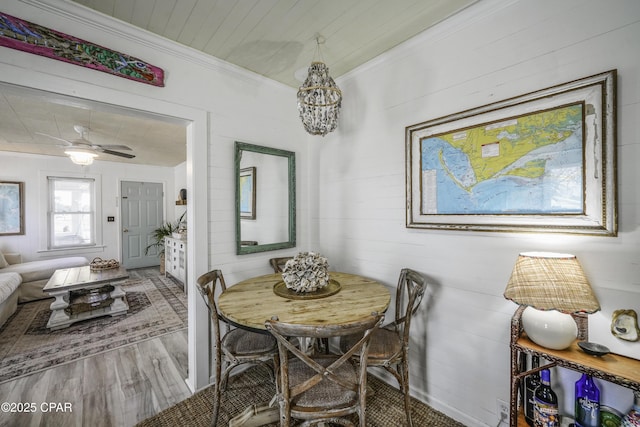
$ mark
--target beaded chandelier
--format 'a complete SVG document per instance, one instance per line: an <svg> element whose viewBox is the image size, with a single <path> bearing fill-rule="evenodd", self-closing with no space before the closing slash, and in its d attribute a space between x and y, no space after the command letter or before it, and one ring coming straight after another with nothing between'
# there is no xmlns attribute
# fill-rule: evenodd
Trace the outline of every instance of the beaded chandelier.
<svg viewBox="0 0 640 427"><path fill-rule="evenodd" d="M330 76L328 67L323 62L313 61L308 70L308 76L299 90L297 94L297 102L299 114L306 131L310 134L323 136L336 129L341 105L342 93ZM319 49L320 40L318 37L316 40Z"/></svg>

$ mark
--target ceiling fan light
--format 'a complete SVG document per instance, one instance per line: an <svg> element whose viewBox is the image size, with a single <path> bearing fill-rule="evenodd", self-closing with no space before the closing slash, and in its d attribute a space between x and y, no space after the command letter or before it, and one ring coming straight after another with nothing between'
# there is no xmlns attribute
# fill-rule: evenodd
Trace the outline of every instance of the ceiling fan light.
<svg viewBox="0 0 640 427"><path fill-rule="evenodd" d="M70 158L73 163L78 165L87 166L92 164L97 154L91 151L80 149L75 148L64 151Z"/></svg>

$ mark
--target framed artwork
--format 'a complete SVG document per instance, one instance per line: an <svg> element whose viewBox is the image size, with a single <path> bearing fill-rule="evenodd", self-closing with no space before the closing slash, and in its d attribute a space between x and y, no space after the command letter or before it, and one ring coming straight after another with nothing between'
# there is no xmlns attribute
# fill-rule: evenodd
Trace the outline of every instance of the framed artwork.
<svg viewBox="0 0 640 427"><path fill-rule="evenodd" d="M410 228L513 232L574 233L613 236L617 235L616 176L616 69L596 75L407 127L405 131L406 149L406 226Z"/></svg>
<svg viewBox="0 0 640 427"><path fill-rule="evenodd" d="M244 219L256 219L256 167L248 167L240 170L240 217Z"/></svg>
<svg viewBox="0 0 640 427"><path fill-rule="evenodd" d="M24 223L24 201L23 190L24 182L0 181L0 235L21 235L25 234Z"/></svg>

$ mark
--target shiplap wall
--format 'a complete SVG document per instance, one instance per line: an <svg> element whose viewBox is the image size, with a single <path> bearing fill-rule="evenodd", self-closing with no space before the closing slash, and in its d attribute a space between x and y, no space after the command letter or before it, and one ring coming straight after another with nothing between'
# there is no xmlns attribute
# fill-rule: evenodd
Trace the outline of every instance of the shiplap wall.
<svg viewBox="0 0 640 427"><path fill-rule="evenodd" d="M591 317L601 320L595 327L604 330L609 328L607 315L617 308L634 308L640 312L640 189L637 165L640 161L638 122L640 107L640 1L612 1L552 0L488 1L481 2L338 80L344 95L342 118L338 131L328 137L311 139L311 185L318 196L310 210L317 213L310 246L321 251L336 269L367 275L394 287L401 267L411 267L425 274L432 282L428 304L413 324L411 348L412 393L468 425L497 425L496 399L509 400L509 323L516 306L501 296L518 253L527 249L576 253L603 304L603 312ZM618 158L619 236L614 238L581 236L415 230L405 228L405 126L406 126L609 70L618 69ZM629 390L622 398L615 391L602 393L625 410L631 403ZM561 398L566 409L572 397L572 383ZM640 357L640 342L630 348Z"/></svg>

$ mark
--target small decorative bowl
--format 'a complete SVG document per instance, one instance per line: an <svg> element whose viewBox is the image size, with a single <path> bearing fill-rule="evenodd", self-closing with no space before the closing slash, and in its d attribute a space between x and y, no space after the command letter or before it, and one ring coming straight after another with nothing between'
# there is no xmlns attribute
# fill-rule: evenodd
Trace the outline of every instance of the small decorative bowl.
<svg viewBox="0 0 640 427"><path fill-rule="evenodd" d="M620 427L622 424L623 415L618 411L614 408L603 405L601 405L600 410L600 422L602 427Z"/></svg>
<svg viewBox="0 0 640 427"><path fill-rule="evenodd" d="M582 342L578 342L578 346L586 353L590 355L597 356L602 356L611 352L606 346L600 344L584 341L580 341Z"/></svg>

